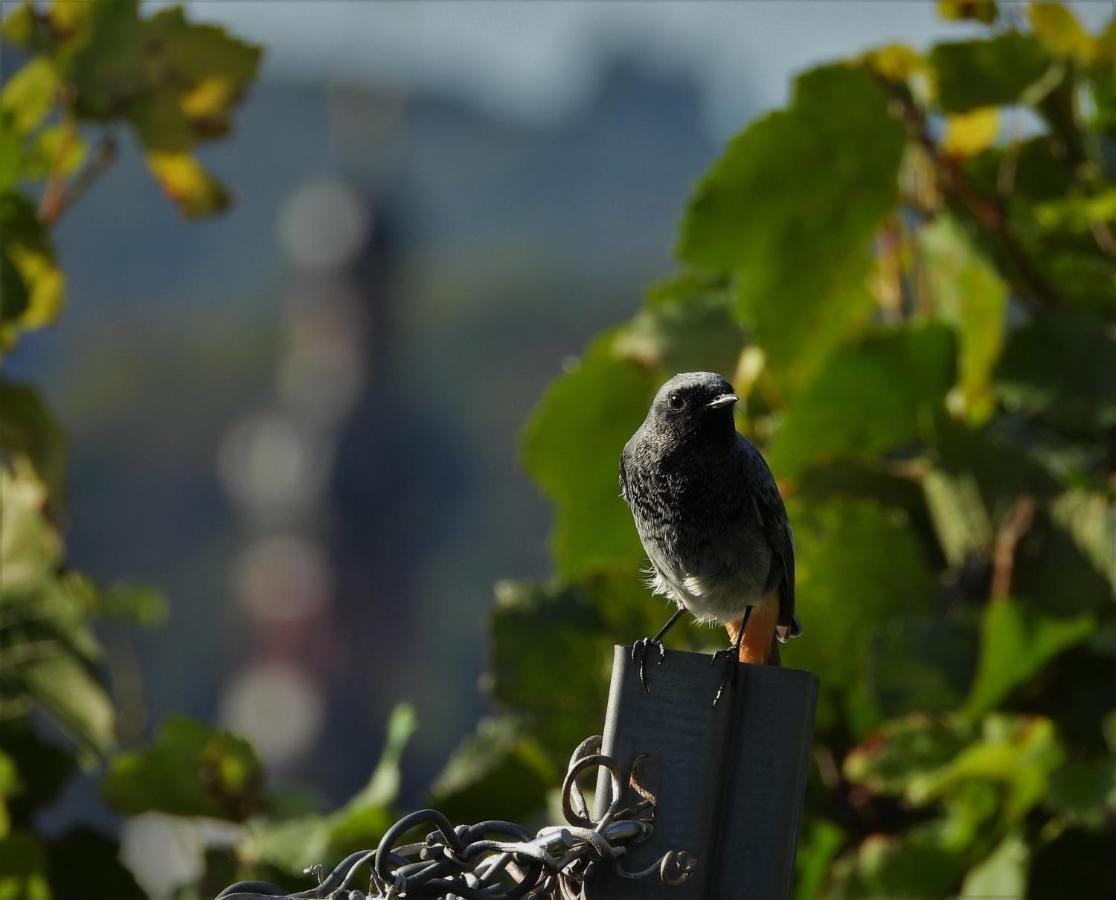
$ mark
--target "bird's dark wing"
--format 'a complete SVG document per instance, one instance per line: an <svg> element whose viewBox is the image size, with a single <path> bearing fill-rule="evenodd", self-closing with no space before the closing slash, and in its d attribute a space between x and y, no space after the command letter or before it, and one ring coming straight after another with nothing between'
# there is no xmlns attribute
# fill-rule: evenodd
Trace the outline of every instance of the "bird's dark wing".
<svg viewBox="0 0 1116 900"><path fill-rule="evenodd" d="M787 636L797 636L801 629L795 617L795 557L792 531L783 501L774 478L761 454L741 437L741 446L744 451L746 470L745 474L757 517L772 552L772 564L768 575L767 590L778 589L780 601L779 625L787 627Z"/></svg>

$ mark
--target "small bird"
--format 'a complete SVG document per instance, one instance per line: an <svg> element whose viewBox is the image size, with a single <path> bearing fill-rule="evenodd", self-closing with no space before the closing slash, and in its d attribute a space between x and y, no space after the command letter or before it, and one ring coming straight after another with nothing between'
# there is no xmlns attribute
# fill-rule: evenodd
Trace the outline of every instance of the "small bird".
<svg viewBox="0 0 1116 900"><path fill-rule="evenodd" d="M714 707L737 668L736 661L778 664L778 642L802 633L795 612L795 559L791 527L776 483L761 453L734 428L733 406L739 399L728 381L716 373L698 372L675 375L659 389L644 421L623 448L620 460L621 495L629 505L642 544L651 563L650 584L654 591L674 601L679 607L655 637L637 642L633 650L644 689L648 690L645 665L649 650L655 649L660 665L665 652L660 641L686 610L699 621L725 624L733 649L716 653L714 660L727 659L729 666L713 701Z"/></svg>

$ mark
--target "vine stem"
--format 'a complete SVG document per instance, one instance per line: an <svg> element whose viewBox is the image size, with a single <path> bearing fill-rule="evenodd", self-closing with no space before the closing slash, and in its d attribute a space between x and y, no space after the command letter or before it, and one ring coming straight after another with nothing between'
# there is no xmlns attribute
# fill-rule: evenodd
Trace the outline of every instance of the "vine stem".
<svg viewBox="0 0 1116 900"><path fill-rule="evenodd" d="M986 195L968 178L955 161L942 156L935 141L929 132L925 113L903 87L885 79L878 79L888 91L911 138L919 144L932 164L944 193L955 200L969 216L993 241L1010 264L1018 286L1021 290L1021 299L1036 313L1050 311L1057 303L1057 294L1036 268L1008 224L1004 211L995 199Z"/></svg>
<svg viewBox="0 0 1116 900"><path fill-rule="evenodd" d="M111 135L105 135L101 140L96 157L69 183L58 172L53 172L45 188L39 205L38 218L45 225L53 225L70 206L87 191L106 169L116 160L116 143ZM59 159L64 152L65 147L59 150Z"/></svg>

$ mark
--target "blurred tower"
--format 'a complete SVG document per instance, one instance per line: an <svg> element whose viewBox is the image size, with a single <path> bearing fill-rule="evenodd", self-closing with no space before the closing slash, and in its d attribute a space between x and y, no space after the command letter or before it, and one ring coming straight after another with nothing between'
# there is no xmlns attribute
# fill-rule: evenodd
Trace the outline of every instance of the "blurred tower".
<svg viewBox="0 0 1116 900"><path fill-rule="evenodd" d="M277 233L292 274L283 299L281 346L276 372L276 393L266 408L239 421L222 440L218 461L220 477L242 520L245 540L232 569L233 592L249 625L249 639L236 660L237 669L221 700L224 723L252 738L272 770L289 771L305 758L327 726L330 673L344 664L344 631L337 619L335 570L329 545L331 530L330 486L339 430L356 402L377 361L369 332L387 334L385 323L367 312L378 305L378 285L366 275L378 267L374 205L351 186L336 180L318 180L300 186L281 207Z"/></svg>

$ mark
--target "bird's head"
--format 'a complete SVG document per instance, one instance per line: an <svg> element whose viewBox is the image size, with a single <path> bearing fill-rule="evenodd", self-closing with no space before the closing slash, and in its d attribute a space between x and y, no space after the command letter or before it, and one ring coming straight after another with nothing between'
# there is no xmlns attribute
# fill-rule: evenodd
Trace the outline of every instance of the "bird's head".
<svg viewBox="0 0 1116 900"><path fill-rule="evenodd" d="M728 437L735 434L733 408L738 399L728 381L714 372L679 373L667 381L657 392L648 417L657 429L665 431L678 438L694 435L714 437Z"/></svg>

